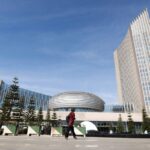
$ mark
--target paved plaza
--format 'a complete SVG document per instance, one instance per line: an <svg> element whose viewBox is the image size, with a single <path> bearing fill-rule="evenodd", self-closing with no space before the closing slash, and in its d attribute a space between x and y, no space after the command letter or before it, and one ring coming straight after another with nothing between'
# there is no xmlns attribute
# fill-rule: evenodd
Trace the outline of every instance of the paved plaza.
<svg viewBox="0 0 150 150"><path fill-rule="evenodd" d="M68 140L66 140L62 137L58 137L42 136L0 136L0 150L74 150L78 149L79 150L149 150L150 148L150 139L139 139L127 138L111 138L93 137L85 137L87 138L80 137L76 140L71 137L70 136Z"/></svg>

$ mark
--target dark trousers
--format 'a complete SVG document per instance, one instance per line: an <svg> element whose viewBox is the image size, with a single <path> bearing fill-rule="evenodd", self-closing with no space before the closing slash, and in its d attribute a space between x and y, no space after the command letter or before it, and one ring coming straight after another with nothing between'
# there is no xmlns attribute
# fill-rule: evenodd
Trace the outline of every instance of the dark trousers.
<svg viewBox="0 0 150 150"><path fill-rule="evenodd" d="M75 136L76 138L76 135L74 131L74 127L72 126L69 127L69 125L65 134L65 137L68 138L70 130L74 138Z"/></svg>

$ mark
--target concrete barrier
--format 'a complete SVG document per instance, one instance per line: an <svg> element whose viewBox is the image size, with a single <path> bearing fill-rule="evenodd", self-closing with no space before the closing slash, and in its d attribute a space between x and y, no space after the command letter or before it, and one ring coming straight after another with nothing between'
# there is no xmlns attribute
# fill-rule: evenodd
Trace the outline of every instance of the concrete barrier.
<svg viewBox="0 0 150 150"><path fill-rule="evenodd" d="M1 135L15 135L16 127L15 125L3 125L2 127L3 131L3 134Z"/></svg>
<svg viewBox="0 0 150 150"><path fill-rule="evenodd" d="M35 135L39 135L40 130L39 126L28 126L27 136L28 134L28 136Z"/></svg>
<svg viewBox="0 0 150 150"><path fill-rule="evenodd" d="M86 128L84 127L74 127L75 134L78 136L84 136L85 138L86 134Z"/></svg>
<svg viewBox="0 0 150 150"><path fill-rule="evenodd" d="M51 136L62 136L62 131L63 131L62 127L51 127Z"/></svg>

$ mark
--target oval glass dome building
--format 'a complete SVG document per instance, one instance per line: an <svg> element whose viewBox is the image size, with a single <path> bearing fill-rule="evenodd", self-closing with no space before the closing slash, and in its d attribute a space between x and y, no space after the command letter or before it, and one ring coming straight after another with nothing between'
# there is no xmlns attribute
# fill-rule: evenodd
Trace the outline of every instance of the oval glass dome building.
<svg viewBox="0 0 150 150"><path fill-rule="evenodd" d="M105 104L103 100L99 97L93 94L85 92L63 92L65 93L61 93L54 96L50 99L49 106L50 110L61 111L67 111L71 109L69 108L75 108L75 111L89 112L104 111L104 104Z"/></svg>

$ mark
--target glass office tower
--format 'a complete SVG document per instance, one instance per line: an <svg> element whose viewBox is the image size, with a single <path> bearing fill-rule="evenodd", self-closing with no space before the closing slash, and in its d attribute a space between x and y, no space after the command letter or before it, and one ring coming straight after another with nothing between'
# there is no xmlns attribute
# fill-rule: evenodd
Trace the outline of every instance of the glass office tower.
<svg viewBox="0 0 150 150"><path fill-rule="evenodd" d="M132 105L133 107L134 112L141 112L144 107L149 114L150 112L150 22L149 15L147 10L144 10L130 25L127 33L125 37L118 48L115 50L114 55L117 82L118 92L119 101L124 104L128 105Z"/></svg>
<svg viewBox="0 0 150 150"><path fill-rule="evenodd" d="M49 103L49 99L52 97L50 96L36 92L35 92L21 88L19 88L19 93L22 98L22 95L25 99L25 109L27 109L31 96L33 96L35 100L36 109L39 109L41 107L44 109L42 110L47 110ZM9 90L9 85L4 82L5 81L0 80L0 106L1 106L8 90Z"/></svg>

